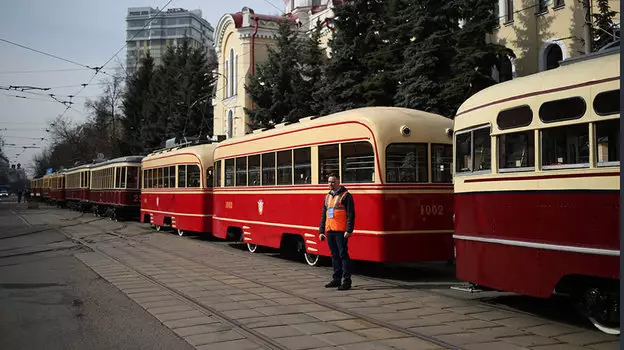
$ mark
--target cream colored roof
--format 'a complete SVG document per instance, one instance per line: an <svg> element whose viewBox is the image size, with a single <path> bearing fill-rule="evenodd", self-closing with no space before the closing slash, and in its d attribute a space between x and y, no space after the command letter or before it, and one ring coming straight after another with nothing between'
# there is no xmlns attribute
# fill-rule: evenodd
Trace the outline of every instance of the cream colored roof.
<svg viewBox="0 0 624 350"><path fill-rule="evenodd" d="M313 119L309 117L289 125L279 124L275 128L263 131L256 131L242 137L233 138L222 142L217 145L216 153L220 153L220 149L229 145L263 139L279 135L285 135L291 132L306 129L314 130L318 126L330 124L338 124L342 122L353 121L359 122L367 126L375 135L377 141L383 144L385 139L401 138L401 126L410 127L411 133L410 139L404 142L427 142L448 144L452 143L445 130L452 128L453 120L438 115L418 110L396 107L364 107L340 112ZM319 134L319 138L325 137L327 130L317 129ZM352 135L339 135L346 138ZM297 143L293 139L292 144Z"/></svg>
<svg viewBox="0 0 624 350"><path fill-rule="evenodd" d="M573 85L595 81L599 81L620 76L620 63L619 46L616 50L605 52L604 56L562 65L558 68L542 72L500 83L480 91L469 98L461 105L456 114L458 118L462 118L462 114L473 109L484 105L507 100L514 97L551 90Z"/></svg>
<svg viewBox="0 0 624 350"><path fill-rule="evenodd" d="M202 144L187 146L182 146L163 149L153 152L143 158L142 165L149 166L165 165L169 163L174 163L188 157L190 155L194 158L198 159L203 165L210 166L212 165L213 157L213 153L216 145L211 143L209 144Z"/></svg>

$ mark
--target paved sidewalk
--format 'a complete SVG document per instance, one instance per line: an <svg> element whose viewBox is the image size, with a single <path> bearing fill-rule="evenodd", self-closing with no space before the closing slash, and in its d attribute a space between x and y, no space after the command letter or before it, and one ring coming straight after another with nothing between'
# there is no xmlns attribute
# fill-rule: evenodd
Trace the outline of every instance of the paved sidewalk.
<svg viewBox="0 0 624 350"><path fill-rule="evenodd" d="M126 223L127 227L116 232L128 237L123 239L102 232L120 228L121 224L108 221L98 221L62 229L73 236L82 237L100 251L77 254L80 259L192 345L199 349L321 349L330 348L353 349L542 349L546 350L585 349L619 349L619 339L593 330L559 323L533 316L494 308L475 301L458 299L425 290L401 288L391 284L354 275L354 289L344 292L324 289L323 284L327 282L327 270L239 250L217 242L204 242L167 233L148 232L142 224Z"/></svg>

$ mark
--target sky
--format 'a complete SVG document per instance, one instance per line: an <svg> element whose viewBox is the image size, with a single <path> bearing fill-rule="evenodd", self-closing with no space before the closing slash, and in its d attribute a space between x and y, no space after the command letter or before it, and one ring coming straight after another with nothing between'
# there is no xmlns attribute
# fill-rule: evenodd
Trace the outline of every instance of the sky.
<svg viewBox="0 0 624 350"><path fill-rule="evenodd" d="M68 95L74 95L72 109L67 110L64 115L77 124L88 117L88 110L83 106L87 99L95 99L102 90L102 81L108 77L100 72L83 90L81 84L87 83L94 76L94 71L84 67L10 44L0 40L0 88L12 86L31 86L50 90L31 90L27 92L19 92L0 89L0 135L5 143L3 149L11 164L21 163L24 168L31 169L33 157L49 145L49 134L45 131L49 123L66 110L65 105L55 101L48 94L54 94L59 101L68 100ZM125 61L126 50L121 50L115 58L113 55L125 45L126 31L125 19L128 7L152 6L162 8L169 0L57 0L5 0L0 11L0 38L72 61L87 66L100 66L111 59L103 71L114 73ZM166 8L200 9L204 18L215 28L222 15L239 11L246 6L251 8L257 13L277 15L285 8L282 0L173 0Z"/></svg>

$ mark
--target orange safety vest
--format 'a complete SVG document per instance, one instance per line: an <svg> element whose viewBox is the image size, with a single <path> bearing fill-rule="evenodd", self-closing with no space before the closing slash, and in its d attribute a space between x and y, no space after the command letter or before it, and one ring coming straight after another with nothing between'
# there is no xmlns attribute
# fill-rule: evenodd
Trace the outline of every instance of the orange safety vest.
<svg viewBox="0 0 624 350"><path fill-rule="evenodd" d="M345 232L347 227L347 213L342 201L344 197L348 192L346 191L338 196L332 196L331 194L327 194L325 201L325 204L327 208L326 215L325 232L332 231L341 232ZM330 217L332 210L333 212L333 217Z"/></svg>

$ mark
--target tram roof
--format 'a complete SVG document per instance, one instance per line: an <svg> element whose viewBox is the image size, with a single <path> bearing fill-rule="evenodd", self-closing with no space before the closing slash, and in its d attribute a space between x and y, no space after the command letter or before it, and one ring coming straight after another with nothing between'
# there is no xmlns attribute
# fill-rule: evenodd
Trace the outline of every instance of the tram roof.
<svg viewBox="0 0 624 350"><path fill-rule="evenodd" d="M94 164L90 164L90 168L99 168L120 163L136 163L140 164L142 160L145 157L141 156L123 156L125 157L120 157Z"/></svg>
<svg viewBox="0 0 624 350"><path fill-rule="evenodd" d="M207 143L187 144L177 145L172 147L160 149L153 152L147 155L143 160L143 162L156 160L165 157L165 156L169 158L173 156L187 154L192 154L194 155L203 162L207 160L211 160L213 155L212 151L213 151L217 144L208 142Z"/></svg>
<svg viewBox="0 0 624 350"><path fill-rule="evenodd" d="M443 127L452 128L453 121L440 115L419 110L399 107L372 106L374 107L362 107L339 112L324 116L307 117L293 123L281 123L270 129L258 130L241 137L232 138L217 144L217 148L234 143L238 143L242 140L247 141L251 141L269 136L282 134L291 131L316 127L314 126L327 124L328 122L337 123L345 121L357 121L367 125L376 133L383 133L389 127L400 126L406 123L406 117L411 119L409 120L411 131L422 130L430 133ZM444 129L441 129L441 134L445 134ZM443 139L448 137L444 136Z"/></svg>
<svg viewBox="0 0 624 350"><path fill-rule="evenodd" d="M505 102L515 98L520 99L543 92L547 92L569 86L595 81L599 81L620 76L619 69L619 47L614 48L579 57L568 59L561 62L559 67L494 85L480 91L467 99L460 107L455 115L460 118L462 114L495 104ZM609 68L616 67L616 71Z"/></svg>

